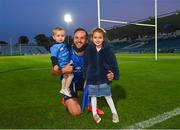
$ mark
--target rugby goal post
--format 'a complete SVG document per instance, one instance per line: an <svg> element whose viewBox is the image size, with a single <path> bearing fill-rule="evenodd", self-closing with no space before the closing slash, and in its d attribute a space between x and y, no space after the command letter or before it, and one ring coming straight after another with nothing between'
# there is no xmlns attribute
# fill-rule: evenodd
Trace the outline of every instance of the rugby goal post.
<svg viewBox="0 0 180 130"><path fill-rule="evenodd" d="M155 24L154 25L152 24L147 24L137 23L122 21L118 21L105 19L101 19L100 8L100 0L97 0L97 4L98 12L97 11L98 15L98 27L101 27L101 22L117 23L122 24L128 24L140 26L149 26L155 28L155 61L157 61L157 54L158 56L157 51L157 0L154 0L155 10L154 9L155 20Z"/></svg>

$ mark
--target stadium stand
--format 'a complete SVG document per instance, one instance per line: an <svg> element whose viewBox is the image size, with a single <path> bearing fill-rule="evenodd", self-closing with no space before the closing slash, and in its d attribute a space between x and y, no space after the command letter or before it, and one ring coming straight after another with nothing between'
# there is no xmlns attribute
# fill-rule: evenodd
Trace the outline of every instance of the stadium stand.
<svg viewBox="0 0 180 130"><path fill-rule="evenodd" d="M22 46L18 45L13 45L1 44L0 47L0 55L3 56L18 55L32 55L37 54L35 55L40 54L46 54L50 53L42 46L32 45L20 45Z"/></svg>
<svg viewBox="0 0 180 130"><path fill-rule="evenodd" d="M155 36L154 28L138 26L134 25L118 25L120 26L115 26L112 28L106 29L108 36L109 41L115 53L116 52L139 53L154 52L155 45L154 34ZM159 15L158 18L158 52L175 53L180 53L180 23L178 22L180 19L180 12L178 9L177 11L168 13L168 14ZM134 22L138 22L146 24L154 24L154 18L152 17L150 18L145 19L142 21L136 21Z"/></svg>
<svg viewBox="0 0 180 130"><path fill-rule="evenodd" d="M116 52L121 52L136 53L134 52L139 53L154 52L154 39L152 38L153 39L149 39L141 41L124 42L119 42L111 43L111 46L115 53ZM180 36L175 36L177 37L164 37L158 38L158 52L162 52L163 54L163 52L172 53L180 53Z"/></svg>

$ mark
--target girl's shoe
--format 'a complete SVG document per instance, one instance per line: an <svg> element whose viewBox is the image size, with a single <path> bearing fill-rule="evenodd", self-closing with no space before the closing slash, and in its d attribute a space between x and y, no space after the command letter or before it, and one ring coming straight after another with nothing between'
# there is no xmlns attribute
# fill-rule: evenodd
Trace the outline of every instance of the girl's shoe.
<svg viewBox="0 0 180 130"><path fill-rule="evenodd" d="M93 117L96 123L98 123L102 120L101 119L98 114L94 114L96 115L93 115Z"/></svg>
<svg viewBox="0 0 180 130"><path fill-rule="evenodd" d="M119 121L119 119L118 114L113 113L112 115L112 119L113 123L118 123Z"/></svg>

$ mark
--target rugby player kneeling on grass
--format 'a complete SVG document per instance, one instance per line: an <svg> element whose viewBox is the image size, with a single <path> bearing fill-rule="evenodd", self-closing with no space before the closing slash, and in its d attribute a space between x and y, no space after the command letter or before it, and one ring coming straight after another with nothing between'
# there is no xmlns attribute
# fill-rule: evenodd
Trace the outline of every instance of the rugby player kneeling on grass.
<svg viewBox="0 0 180 130"><path fill-rule="evenodd" d="M77 92L77 90L79 90L83 91L85 78L84 80L83 76L83 72L84 58L84 53L85 49L88 45L88 33L82 28L77 28L74 32L73 42L74 42L72 47L71 50L71 57L73 62L73 66L70 64L66 65L65 67L60 70L56 71L53 71L53 74L57 75L61 74L65 74L72 73L73 71L74 76L73 81L70 86L71 97L66 96L62 99L62 103L66 106L69 112L72 116L76 116L81 114L81 107L78 101ZM110 70L109 73L108 72L107 77L109 81L113 80L114 76L114 75ZM103 114L105 113L101 110L97 108L97 114ZM87 110L92 111L92 107L90 105Z"/></svg>

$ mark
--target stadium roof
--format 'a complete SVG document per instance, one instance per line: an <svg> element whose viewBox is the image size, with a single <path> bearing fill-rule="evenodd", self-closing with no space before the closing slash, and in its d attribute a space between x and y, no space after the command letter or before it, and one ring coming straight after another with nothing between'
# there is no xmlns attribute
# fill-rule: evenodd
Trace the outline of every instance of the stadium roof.
<svg viewBox="0 0 180 130"><path fill-rule="evenodd" d="M117 39L121 39L128 36L131 37L139 35L154 35L154 28L152 27L147 27L134 25L128 24L130 25L120 26L114 26L114 27L110 29L106 29L107 31L109 40ZM165 32L169 31L172 32L180 29L180 12L179 10L177 11L166 14L160 15L158 17L158 32ZM155 24L155 21L153 17L150 17L150 18L138 21L134 21L137 22L145 24Z"/></svg>

